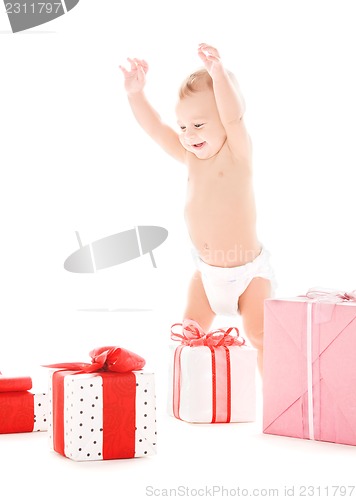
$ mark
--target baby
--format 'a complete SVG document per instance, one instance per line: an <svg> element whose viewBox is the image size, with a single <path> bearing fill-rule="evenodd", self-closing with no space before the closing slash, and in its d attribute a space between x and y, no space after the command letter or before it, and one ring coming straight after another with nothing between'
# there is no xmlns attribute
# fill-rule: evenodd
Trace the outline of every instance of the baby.
<svg viewBox="0 0 356 500"><path fill-rule="evenodd" d="M264 300L271 296L273 274L269 261L268 253L262 247L256 232L256 211L252 178L252 145L243 120L245 105L234 76L224 68L217 49L207 44L200 44L197 53L205 66L189 76L181 85L176 111L179 133L161 121L160 117L144 95L145 77L149 67L143 59L129 59L130 70L120 66L123 73L130 106L139 124L167 153L188 167L188 184L185 217L189 233L196 252L197 267L190 284L184 317L198 322L204 330L208 331L216 315L232 315L241 314L245 333L253 346L258 349L258 364L261 374L263 359L263 322Z"/></svg>

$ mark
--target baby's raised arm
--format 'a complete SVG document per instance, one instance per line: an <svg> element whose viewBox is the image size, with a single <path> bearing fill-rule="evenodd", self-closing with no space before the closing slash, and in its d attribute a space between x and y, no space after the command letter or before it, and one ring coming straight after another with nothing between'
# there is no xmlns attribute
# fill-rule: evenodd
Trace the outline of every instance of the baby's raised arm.
<svg viewBox="0 0 356 500"><path fill-rule="evenodd" d="M146 74L148 70L148 65L146 61L138 59L128 59L130 66L129 70L122 66L120 66L124 76L124 83L128 98L129 103L133 113L137 121L150 137L157 143L169 154L179 161L184 162L185 156L185 151L179 140L178 134L170 127L162 122L161 118L157 112L148 101L144 93L144 89L146 81Z"/></svg>
<svg viewBox="0 0 356 500"><path fill-rule="evenodd" d="M225 129L227 137L227 141L231 150L236 157L250 155L251 149L251 142L244 124L243 117L245 110L245 105L244 100L239 90L237 82L233 80L233 76L230 76L224 67L217 49L204 43L199 45L198 50L198 54L203 62L213 81L213 86L216 103L221 121Z"/></svg>

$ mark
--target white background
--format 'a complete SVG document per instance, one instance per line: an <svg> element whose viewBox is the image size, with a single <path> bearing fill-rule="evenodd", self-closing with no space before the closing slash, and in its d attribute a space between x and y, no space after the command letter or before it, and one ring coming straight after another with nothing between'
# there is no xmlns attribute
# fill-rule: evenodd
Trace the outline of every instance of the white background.
<svg viewBox="0 0 356 500"><path fill-rule="evenodd" d="M278 282L277 295L282 297L302 294L313 285L351 290L356 288L354 211L356 80L354 69L356 38L353 1L227 1L132 1L128 2L83 0L69 14L26 32L12 34L4 9L0 7L0 177L1 256L0 369L4 374L21 373L32 374L36 386L46 386L46 371L38 366L57 361L88 361L88 351L99 345L121 345L144 356L157 377L159 452L154 458L104 463L77 464L48 452L45 434L0 436L0 462L4 484L19 494L32 491L40 498L86 495L146 499L146 485L162 488L220 486L227 488L278 488L281 498L285 487L304 485L352 485L355 450L351 447L268 436L261 434L261 414L255 424L220 426L194 426L166 417L167 350L171 324L181 320L188 281L193 269L189 243L183 218L186 168L165 155L139 129L129 111L119 67L129 57L143 57L150 63L146 93L165 120L175 127L174 108L178 86L187 73L201 65L196 53L197 43L204 41L217 46L226 65L236 74L247 103L246 121L254 144L254 165L260 239L271 252ZM155 252L157 270L152 267L149 256L91 275L76 275L64 271L63 260L77 248L76 230L84 244L138 225L155 225L167 228L170 236ZM45 475L56 485L50 494L41 490ZM231 326L231 319L220 318L218 326Z"/></svg>

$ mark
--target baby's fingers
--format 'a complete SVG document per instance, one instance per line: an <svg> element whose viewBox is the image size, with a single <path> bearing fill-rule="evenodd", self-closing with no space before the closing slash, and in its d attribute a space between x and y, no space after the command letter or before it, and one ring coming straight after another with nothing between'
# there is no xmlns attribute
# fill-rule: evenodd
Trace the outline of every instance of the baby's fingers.
<svg viewBox="0 0 356 500"><path fill-rule="evenodd" d="M145 60L141 59L134 58L136 59L133 60L136 66L137 67L142 68L145 73L147 73L148 69L148 64Z"/></svg>
<svg viewBox="0 0 356 500"><path fill-rule="evenodd" d="M218 50L214 47L210 45L204 43L200 43L198 48L199 52L203 54L208 58L212 60L219 60L220 56Z"/></svg>
<svg viewBox="0 0 356 500"><path fill-rule="evenodd" d="M215 55L209 54L207 54L206 57L209 61L217 62L220 61L220 57Z"/></svg>
<svg viewBox="0 0 356 500"><path fill-rule="evenodd" d="M149 68L148 63L144 60L140 61L142 62L142 67L144 70L146 74Z"/></svg>
<svg viewBox="0 0 356 500"><path fill-rule="evenodd" d="M211 45L205 43L201 43L197 46L201 49L211 51L216 51L217 53L217 49Z"/></svg>
<svg viewBox="0 0 356 500"><path fill-rule="evenodd" d="M136 64L137 59L126 58L128 59L126 60L130 63L131 69L131 71L136 71L137 69L137 62Z"/></svg>
<svg viewBox="0 0 356 500"><path fill-rule="evenodd" d="M127 77L129 76L129 73L126 68L120 65L119 66L120 69L126 78Z"/></svg>

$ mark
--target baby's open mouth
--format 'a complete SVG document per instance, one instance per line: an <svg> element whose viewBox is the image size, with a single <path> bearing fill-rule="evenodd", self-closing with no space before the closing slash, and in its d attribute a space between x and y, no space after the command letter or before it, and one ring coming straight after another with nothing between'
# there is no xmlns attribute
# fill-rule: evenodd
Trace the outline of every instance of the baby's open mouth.
<svg viewBox="0 0 356 500"><path fill-rule="evenodd" d="M193 147L196 148L200 148L205 144L205 140L204 142L196 144L193 144Z"/></svg>

